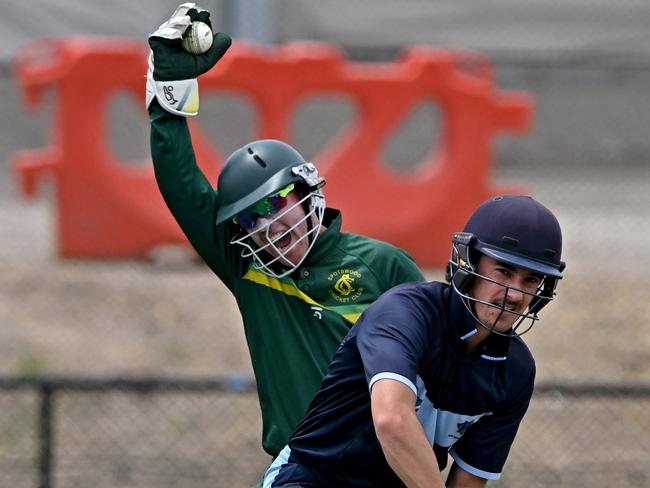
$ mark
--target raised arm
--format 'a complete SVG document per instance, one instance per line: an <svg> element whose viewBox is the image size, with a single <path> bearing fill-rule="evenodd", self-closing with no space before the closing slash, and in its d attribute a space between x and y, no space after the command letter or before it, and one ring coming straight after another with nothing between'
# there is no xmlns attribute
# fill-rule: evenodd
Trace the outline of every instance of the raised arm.
<svg viewBox="0 0 650 488"><path fill-rule="evenodd" d="M211 48L203 54L191 54L182 47L182 35L193 21L200 21L210 25L209 13L190 4L182 4L174 13L171 18L149 36L150 51L146 99L151 125L151 151L157 183L167 205L183 231L197 251L210 267L226 281L227 270L231 268L228 262L228 230L225 225L220 229L215 229L216 203L216 192L197 166L186 118L197 114L199 105L197 77L211 69L227 50L231 43L230 37L221 33L215 34Z"/></svg>
<svg viewBox="0 0 650 488"><path fill-rule="evenodd" d="M191 143L188 127L185 118L168 113L154 100L149 107L151 127L150 142L155 175L159 189L170 211L181 228L198 253L212 268L216 267L221 254L214 240L216 204L216 193L197 165Z"/></svg>

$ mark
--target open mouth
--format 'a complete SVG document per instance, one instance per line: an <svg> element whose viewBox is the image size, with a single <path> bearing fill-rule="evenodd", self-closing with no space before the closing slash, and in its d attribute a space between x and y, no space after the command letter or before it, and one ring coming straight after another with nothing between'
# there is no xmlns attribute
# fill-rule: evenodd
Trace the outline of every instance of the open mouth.
<svg viewBox="0 0 650 488"><path fill-rule="evenodd" d="M291 241L291 237L290 233L286 232L279 232L270 237L270 242L281 251L283 251L288 248Z"/></svg>

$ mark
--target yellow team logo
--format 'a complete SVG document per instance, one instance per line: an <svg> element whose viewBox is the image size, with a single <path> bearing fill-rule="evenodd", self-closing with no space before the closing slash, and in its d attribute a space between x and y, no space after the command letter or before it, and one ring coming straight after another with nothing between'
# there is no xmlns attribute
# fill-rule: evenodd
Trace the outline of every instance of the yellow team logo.
<svg viewBox="0 0 650 488"><path fill-rule="evenodd" d="M350 275L346 273L341 276L334 286L334 288L339 294L343 296L347 296L355 290L352 284L354 282L354 278L350 277Z"/></svg>
<svg viewBox="0 0 650 488"><path fill-rule="evenodd" d="M328 276L328 280L334 282L332 289L330 291L330 295L336 300L341 303L348 303L356 301L362 294L364 290L363 287L356 285L355 281L359 280L362 276L359 271L350 269L341 269L332 273Z"/></svg>

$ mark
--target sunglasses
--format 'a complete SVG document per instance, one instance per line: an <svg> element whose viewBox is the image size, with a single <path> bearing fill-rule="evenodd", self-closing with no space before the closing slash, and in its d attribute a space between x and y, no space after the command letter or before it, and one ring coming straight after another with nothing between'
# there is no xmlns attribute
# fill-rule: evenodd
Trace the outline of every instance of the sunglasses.
<svg viewBox="0 0 650 488"><path fill-rule="evenodd" d="M278 192L262 199L252 206L243 211L233 218L233 222L248 230L254 229L258 218L269 216L286 207L287 203L287 197L290 192L294 190L294 184L292 183Z"/></svg>

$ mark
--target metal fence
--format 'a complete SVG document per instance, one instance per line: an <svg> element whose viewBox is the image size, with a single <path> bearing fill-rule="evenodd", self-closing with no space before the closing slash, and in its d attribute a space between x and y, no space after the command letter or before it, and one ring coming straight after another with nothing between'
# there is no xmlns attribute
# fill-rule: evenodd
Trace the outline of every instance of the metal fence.
<svg viewBox="0 0 650 488"><path fill-rule="evenodd" d="M269 458L260 450L260 423L257 419L257 402L252 381L234 376L220 379L104 379L70 378L30 379L0 378L0 483L2 487L48 488L81 487L190 487L251 486L260 478Z"/></svg>
<svg viewBox="0 0 650 488"><path fill-rule="evenodd" d="M127 487L250 487L258 481L270 460L259 448L259 420L253 380L235 376L216 379L128 379L52 378L34 379L0 378L0 486L16 488ZM541 383L537 386L529 411L514 445L502 480L492 485L500 487L641 487L650 484L650 385L574 384Z"/></svg>

